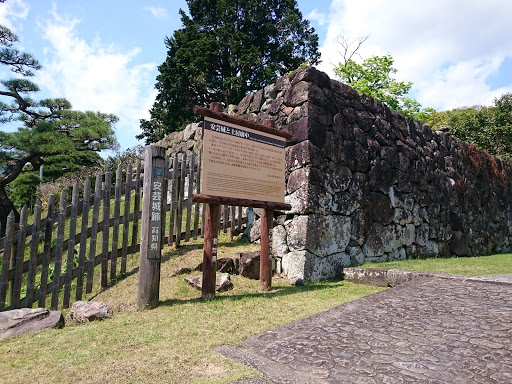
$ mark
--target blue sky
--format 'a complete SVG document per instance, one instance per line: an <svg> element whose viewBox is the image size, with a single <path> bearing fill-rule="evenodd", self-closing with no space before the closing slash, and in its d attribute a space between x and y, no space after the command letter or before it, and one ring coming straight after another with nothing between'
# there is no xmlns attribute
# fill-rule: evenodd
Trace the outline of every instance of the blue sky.
<svg viewBox="0 0 512 384"><path fill-rule="evenodd" d="M428 2L416 0L365 0L298 0L298 5L304 17L309 19L319 35L323 62L318 67L333 77L332 66L340 60L336 39L340 34L352 38L370 35L361 50L362 57L390 54L394 57L398 80L413 81L412 93L423 105L443 109L491 103L494 98L512 90L512 24L509 19L512 12L512 3L508 0L432 0ZM6 0L0 7L0 23L9 27L20 37L22 49L33 54L44 67L33 80L41 87L40 97L67 97L75 109L100 111L115 114L121 119L115 127L122 150L141 143L134 138L139 131L139 118L146 118L156 95L154 85L158 70L166 55L164 38L181 26L178 9L187 9L185 0L160 1L82 0ZM4 70L0 74L1 80L10 77L10 73Z"/></svg>

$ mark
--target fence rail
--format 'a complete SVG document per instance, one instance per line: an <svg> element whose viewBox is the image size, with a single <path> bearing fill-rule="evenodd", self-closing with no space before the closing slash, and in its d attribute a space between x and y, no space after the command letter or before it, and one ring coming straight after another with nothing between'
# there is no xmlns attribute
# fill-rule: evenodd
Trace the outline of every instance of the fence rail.
<svg viewBox="0 0 512 384"><path fill-rule="evenodd" d="M93 186L88 178L81 189L76 182L71 191L71 202L68 206L68 190L62 190L57 208L54 196L50 196L45 210L38 202L30 218L32 222L28 225L29 213L26 207L21 210L19 223L15 223L14 214L9 215L4 238L0 240L0 311L24 307L33 307L68 308L72 300L82 300L84 295L92 292L95 282L104 288L126 273L128 256L140 252L140 233L143 169L139 163L134 170L130 164L124 173L119 166L116 172L115 183L111 184L111 172L96 175ZM189 197L200 189L200 161L192 151L166 160L164 191L167 200L161 217L165 223L165 235L162 240L164 244L177 246L201 236L204 211L201 204L192 202ZM244 220L242 208L224 206L220 229L233 231L241 230Z"/></svg>

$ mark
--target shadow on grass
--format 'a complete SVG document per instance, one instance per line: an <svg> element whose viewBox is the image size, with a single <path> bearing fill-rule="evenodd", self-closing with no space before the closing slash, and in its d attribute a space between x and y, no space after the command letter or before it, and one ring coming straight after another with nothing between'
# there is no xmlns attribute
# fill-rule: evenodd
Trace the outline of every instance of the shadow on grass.
<svg viewBox="0 0 512 384"><path fill-rule="evenodd" d="M167 262L173 258L176 258L184 255L191 251L203 249L203 243L198 244L183 244L178 247L172 247L166 246L162 251L161 263ZM122 275L118 274L115 279L109 281L107 287L99 291L91 297L93 298L99 294L113 287L118 283L127 278L138 273L139 271L139 266L136 266ZM248 243L239 240L235 241L226 243L220 243L219 248L232 248L251 245Z"/></svg>
<svg viewBox="0 0 512 384"><path fill-rule="evenodd" d="M213 299L202 299L201 297L189 299L170 299L159 302L159 306L171 306L195 303L202 303L207 304L213 301L236 301L245 299L262 298L262 297L269 300L283 296L302 293L304 292L322 290L337 288L331 284L340 282L338 283L344 284L339 280L330 280L323 283L306 284L301 286L274 287L269 291L265 292L249 293L234 295L221 295L217 296Z"/></svg>

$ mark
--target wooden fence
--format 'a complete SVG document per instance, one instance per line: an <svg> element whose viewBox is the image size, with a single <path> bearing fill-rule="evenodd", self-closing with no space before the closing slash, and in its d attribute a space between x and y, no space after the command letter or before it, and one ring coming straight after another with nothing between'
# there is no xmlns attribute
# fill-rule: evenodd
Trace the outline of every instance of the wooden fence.
<svg viewBox="0 0 512 384"><path fill-rule="evenodd" d="M116 281L118 277L126 274L128 255L139 253L140 247L140 227L143 172L140 163L134 170L130 164L125 172L118 168L113 186L110 172L95 177L94 190L88 178L81 189L76 182L71 191L71 205L67 204L68 190L61 191L58 207L56 207L54 195L49 197L47 205L43 211L40 202L35 206L30 225L27 224L29 215L26 206L21 210L19 223L14 223L14 214L9 215L4 239L0 239L0 311L25 307L48 307L47 299L51 294L50 309L67 308L73 300L82 300L84 293L92 293L95 282L104 288ZM201 226L204 211L199 203L193 203L189 197L200 189L200 160L191 152L166 160L166 170L163 195L167 197L162 218L166 223L164 244L177 246L201 235ZM227 207L223 209L220 228L231 233L243 227L242 207Z"/></svg>

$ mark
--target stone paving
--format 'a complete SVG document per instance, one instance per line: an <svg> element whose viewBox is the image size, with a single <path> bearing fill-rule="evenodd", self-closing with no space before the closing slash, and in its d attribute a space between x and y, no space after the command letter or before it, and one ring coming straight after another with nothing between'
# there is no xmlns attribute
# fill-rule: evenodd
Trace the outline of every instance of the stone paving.
<svg viewBox="0 0 512 384"><path fill-rule="evenodd" d="M245 340L242 349L224 345L216 350L222 354L258 369L265 377L248 379L237 383L251 384L362 383L366 384L379 383L393 384L408 383L456 384L477 383L512 383L512 284L509 277L485 280L481 279L429 277L415 279L399 286L334 308L305 319L294 322Z"/></svg>

